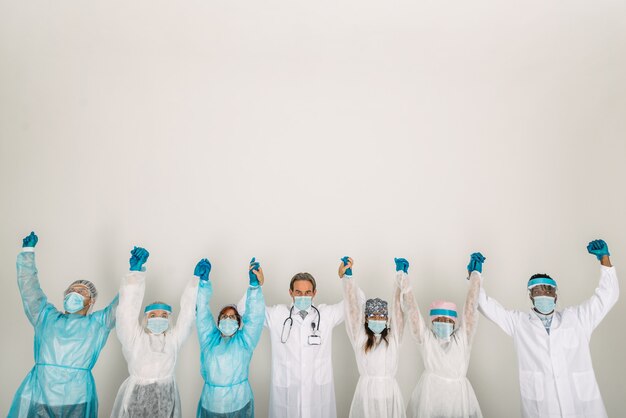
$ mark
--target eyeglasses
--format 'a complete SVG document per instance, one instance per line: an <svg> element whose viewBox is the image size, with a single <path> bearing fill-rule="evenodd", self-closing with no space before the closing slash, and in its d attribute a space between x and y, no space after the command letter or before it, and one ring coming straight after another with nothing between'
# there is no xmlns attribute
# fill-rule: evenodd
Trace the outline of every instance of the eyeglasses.
<svg viewBox="0 0 626 418"><path fill-rule="evenodd" d="M557 291L555 287L547 285L539 285L534 287L530 290L531 297L532 296L539 296L548 295L552 296L556 295Z"/></svg>
<svg viewBox="0 0 626 418"><path fill-rule="evenodd" d="M220 318L220 320L227 319L237 320L237 315L231 314L233 315L222 315Z"/></svg>
<svg viewBox="0 0 626 418"><path fill-rule="evenodd" d="M68 293L77 293L81 295L86 298L89 298L91 295L90 291L85 287L83 286L75 286L68 289Z"/></svg>

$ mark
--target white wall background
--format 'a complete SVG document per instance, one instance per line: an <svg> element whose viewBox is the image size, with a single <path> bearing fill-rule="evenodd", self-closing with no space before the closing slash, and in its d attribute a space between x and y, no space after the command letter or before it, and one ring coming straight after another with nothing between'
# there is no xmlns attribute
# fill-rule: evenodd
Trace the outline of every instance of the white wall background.
<svg viewBox="0 0 626 418"><path fill-rule="evenodd" d="M617 268L626 263L626 199L623 182L626 177L626 3L616 0L583 1L275 0L237 1L52 1L24 2L1 0L0 5L0 176L2 219L0 223L1 365L0 411L7 411L14 392L32 365L32 329L22 312L13 263L24 236L33 229L39 234L38 263L42 285L52 301L61 305L63 288L75 278L90 278L100 287L100 308L112 298L127 267L128 251L136 244L150 249L147 301L159 298L175 303L198 258L212 259L216 306L237 300L246 287L248 258L257 256L268 276L264 290L268 303L288 303L288 280L297 271L310 271L320 280L318 302L336 302L342 293L336 272L339 257L348 254L356 259L355 271L368 296L391 296L394 255L410 259L413 287L423 310L434 298L447 298L462 304L466 293L465 268L469 253L480 249L487 257L484 282L489 293L511 308L528 309L525 282L533 272L549 272L560 282L560 302L575 305L591 295L599 277L598 262L584 250L588 241L601 236L608 242ZM469 374L486 417L519 416L517 373L512 342L484 318L479 327ZM594 333L592 351L596 373L610 417L621 416L626 392L623 321L626 311L623 298ZM94 370L103 416L108 416L118 387L128 373L114 332ZM339 417L346 417L357 379L356 364L342 326L336 329L334 355ZM198 344L194 333L179 358L178 376L185 416L193 416L201 389ZM259 418L267 415L270 344L264 333L250 369ZM400 385L407 402L423 367L408 333L401 351Z"/></svg>

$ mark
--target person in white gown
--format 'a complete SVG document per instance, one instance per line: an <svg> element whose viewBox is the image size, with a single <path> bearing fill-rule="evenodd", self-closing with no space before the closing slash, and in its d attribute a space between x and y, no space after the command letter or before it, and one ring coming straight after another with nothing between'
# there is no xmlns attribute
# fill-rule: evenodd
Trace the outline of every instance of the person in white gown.
<svg viewBox="0 0 626 418"><path fill-rule="evenodd" d="M350 418L402 418L406 416L403 398L395 377L398 368L399 356L399 348L402 338L404 326L403 314L399 307L401 294L400 282L396 279L390 311L386 301L377 298L367 300L352 275L353 260L345 256L339 268L339 277L343 279L346 330L355 353L358 369L360 375L350 409ZM405 259L396 259L396 269L399 261Z"/></svg>
<svg viewBox="0 0 626 418"><path fill-rule="evenodd" d="M406 314L410 330L417 343L424 365L424 370L413 392L407 408L407 417L412 418L482 418L479 404L471 384L466 375L469 363L472 344L478 321L478 299L481 283L482 262L486 259L479 253L473 253L468 268L470 284L462 317L459 321L455 303L435 300L430 307L430 326L427 326L420 312L413 293L409 291L403 292L402 309ZM400 281L409 280L405 272L399 272ZM401 289L409 289L409 285L401 285Z"/></svg>
<svg viewBox="0 0 626 418"><path fill-rule="evenodd" d="M127 361L130 376L122 383L114 403L111 417L180 418L182 414L179 393L175 378L175 367L180 348L192 331L195 324L195 312L198 277L191 278L182 295L180 303L181 307L175 326L171 326L172 307L162 302L155 302L146 306L141 324L138 320L145 291L145 268L142 267L149 255L145 249L136 247L132 252L130 272L123 278L119 293L119 305L116 315L118 338L122 345L123 354Z"/></svg>

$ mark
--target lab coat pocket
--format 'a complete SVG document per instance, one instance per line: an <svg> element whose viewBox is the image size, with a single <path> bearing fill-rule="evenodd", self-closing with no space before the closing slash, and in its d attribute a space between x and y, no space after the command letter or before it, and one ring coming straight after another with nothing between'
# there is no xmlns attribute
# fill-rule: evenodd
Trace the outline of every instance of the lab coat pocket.
<svg viewBox="0 0 626 418"><path fill-rule="evenodd" d="M541 372L525 371L520 371L520 386L521 394L522 398L529 399L535 401L543 401L544 397L544 388L543 375Z"/></svg>
<svg viewBox="0 0 626 418"><path fill-rule="evenodd" d="M275 372L273 376L273 382L272 384L276 386L285 388L289 386L289 374L291 370L289 363L285 361L278 363L273 369Z"/></svg>
<svg viewBox="0 0 626 418"><path fill-rule="evenodd" d="M314 372L315 376L315 380L317 384L322 385L328 384L331 380L331 371L328 363L329 359L325 358L317 358L315 361L315 368Z"/></svg>
<svg viewBox="0 0 626 418"><path fill-rule="evenodd" d="M577 394L579 399L583 401L590 401L595 400L600 398L600 395L593 370L577 373L572 373L572 375Z"/></svg>

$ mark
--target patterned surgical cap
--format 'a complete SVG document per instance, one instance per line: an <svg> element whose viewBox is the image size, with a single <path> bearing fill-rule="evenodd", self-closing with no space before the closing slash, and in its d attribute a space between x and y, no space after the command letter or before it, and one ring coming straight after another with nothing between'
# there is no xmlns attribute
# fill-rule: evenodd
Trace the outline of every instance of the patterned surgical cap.
<svg viewBox="0 0 626 418"><path fill-rule="evenodd" d="M377 315L382 316L388 316L388 306L387 302L379 298L373 299L367 299L365 307L365 314L367 317Z"/></svg>

